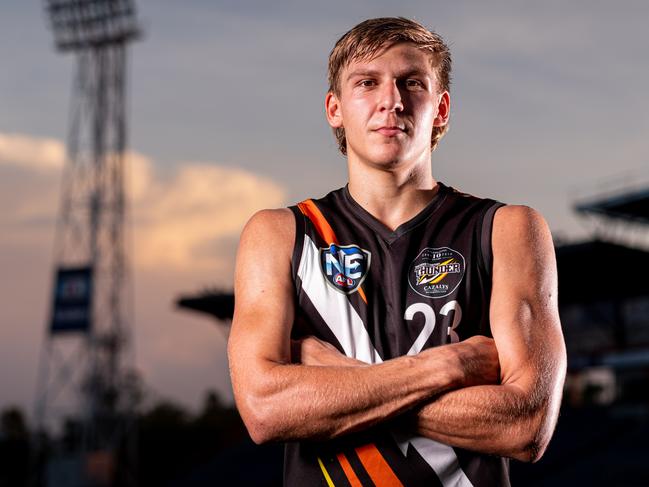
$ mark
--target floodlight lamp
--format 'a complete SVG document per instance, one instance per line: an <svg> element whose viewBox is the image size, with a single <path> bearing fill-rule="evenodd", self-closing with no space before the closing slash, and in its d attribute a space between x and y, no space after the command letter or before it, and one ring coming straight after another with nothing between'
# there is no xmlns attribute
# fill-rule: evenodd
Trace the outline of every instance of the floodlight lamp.
<svg viewBox="0 0 649 487"><path fill-rule="evenodd" d="M49 14L57 48L62 51L75 50L125 43L138 36L139 30L135 16L135 6L133 0L45 0L46 8Z"/></svg>

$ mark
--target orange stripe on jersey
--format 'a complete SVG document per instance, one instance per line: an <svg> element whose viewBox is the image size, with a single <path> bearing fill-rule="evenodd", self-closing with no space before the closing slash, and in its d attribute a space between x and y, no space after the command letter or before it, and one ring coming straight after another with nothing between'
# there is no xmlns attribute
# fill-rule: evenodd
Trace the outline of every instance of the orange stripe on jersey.
<svg viewBox="0 0 649 487"><path fill-rule="evenodd" d="M338 242L334 232L324 216L311 198L298 204L299 209L311 220L319 234L327 244L332 244L330 243L338 244Z"/></svg>
<svg viewBox="0 0 649 487"><path fill-rule="evenodd" d="M362 287L363 286L359 286L358 290L359 294L364 302L367 304L367 298Z"/></svg>
<svg viewBox="0 0 649 487"><path fill-rule="evenodd" d="M351 465L343 453L337 454L337 458L351 486L352 487L362 487L362 484L356 475Z"/></svg>
<svg viewBox="0 0 649 487"><path fill-rule="evenodd" d="M297 204L301 212L311 220L321 238L328 244L334 244L338 245L338 241L332 228L322 213L311 198ZM359 286L358 291L363 301L367 304L367 298L361 286Z"/></svg>
<svg viewBox="0 0 649 487"><path fill-rule="evenodd" d="M355 450L361 462L372 480L377 487L403 487L403 485L387 462L374 444L369 444L356 448Z"/></svg>

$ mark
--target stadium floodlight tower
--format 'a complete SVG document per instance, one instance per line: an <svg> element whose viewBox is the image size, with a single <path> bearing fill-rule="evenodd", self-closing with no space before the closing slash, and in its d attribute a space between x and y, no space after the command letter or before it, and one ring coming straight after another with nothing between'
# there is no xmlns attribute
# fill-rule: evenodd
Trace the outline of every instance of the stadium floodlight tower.
<svg viewBox="0 0 649 487"><path fill-rule="evenodd" d="M124 171L126 141L126 57L128 43L139 37L133 0L45 0L45 9L49 15L57 50L76 53L77 68L72 95L66 161L62 181L60 206L54 245L54 296L42 352L35 412L39 427L50 431L65 419L66 457L54 454L46 470L51 485L135 485L134 428L137 382L133 369L132 310L132 287L126 249Z"/></svg>

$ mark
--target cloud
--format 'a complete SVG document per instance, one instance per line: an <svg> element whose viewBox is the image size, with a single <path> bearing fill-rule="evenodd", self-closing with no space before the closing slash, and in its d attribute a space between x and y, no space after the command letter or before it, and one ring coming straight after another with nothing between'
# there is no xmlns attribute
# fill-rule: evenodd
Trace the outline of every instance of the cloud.
<svg viewBox="0 0 649 487"><path fill-rule="evenodd" d="M231 263L232 255L219 255L205 250L205 244L223 239L228 240L238 236L244 224L254 211L266 207L275 207L282 204L285 196L284 190L270 179L261 177L251 172L232 167L218 166L208 163L188 162L182 164L176 174L168 181L158 179L149 184L148 189L135 203L136 249L136 258L139 265L148 267L162 265L185 269L203 268L207 265L219 267L224 258Z"/></svg>
<svg viewBox="0 0 649 487"><path fill-rule="evenodd" d="M129 151L125 156L127 170L125 175L127 196L132 204L137 204L146 199L147 196L155 179L153 162L150 158L137 152Z"/></svg>
<svg viewBox="0 0 649 487"><path fill-rule="evenodd" d="M65 146L61 141L51 138L39 138L21 134L12 134L0 133L0 165L10 165L45 171L60 169L64 164L66 157L66 151Z"/></svg>
<svg viewBox="0 0 649 487"><path fill-rule="evenodd" d="M135 247L134 264L136 268L169 267L188 272L210 266L219 270L229 269L233 260L232 249L245 222L258 209L283 205L286 191L274 181L243 169L219 165L212 162L181 162L174 174L167 174L156 168L151 158L136 152L128 152L125 157L126 163L127 196L132 208ZM0 134L0 169L5 165L1 199L11 211L5 211L0 221L11 222L13 237L18 237L36 222L52 222L56 217L60 171L65 160L65 146L61 141L49 138L40 138L22 134Z"/></svg>

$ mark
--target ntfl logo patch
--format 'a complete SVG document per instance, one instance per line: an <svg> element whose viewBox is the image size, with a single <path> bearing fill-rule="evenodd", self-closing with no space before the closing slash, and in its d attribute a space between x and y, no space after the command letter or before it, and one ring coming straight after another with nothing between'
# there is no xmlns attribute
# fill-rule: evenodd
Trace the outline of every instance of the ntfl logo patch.
<svg viewBox="0 0 649 487"><path fill-rule="evenodd" d="M358 290L358 289L366 277L369 269L371 253L355 245L341 246L332 243L329 248L320 248L320 257L321 269L327 281L331 285L337 290L346 294L350 294Z"/></svg>
<svg viewBox="0 0 649 487"><path fill-rule="evenodd" d="M424 248L414 260L409 268L408 277L410 287L421 296L435 298L445 297L452 293L459 285L465 273L465 261L463 256L458 252L447 247L439 248Z"/></svg>

